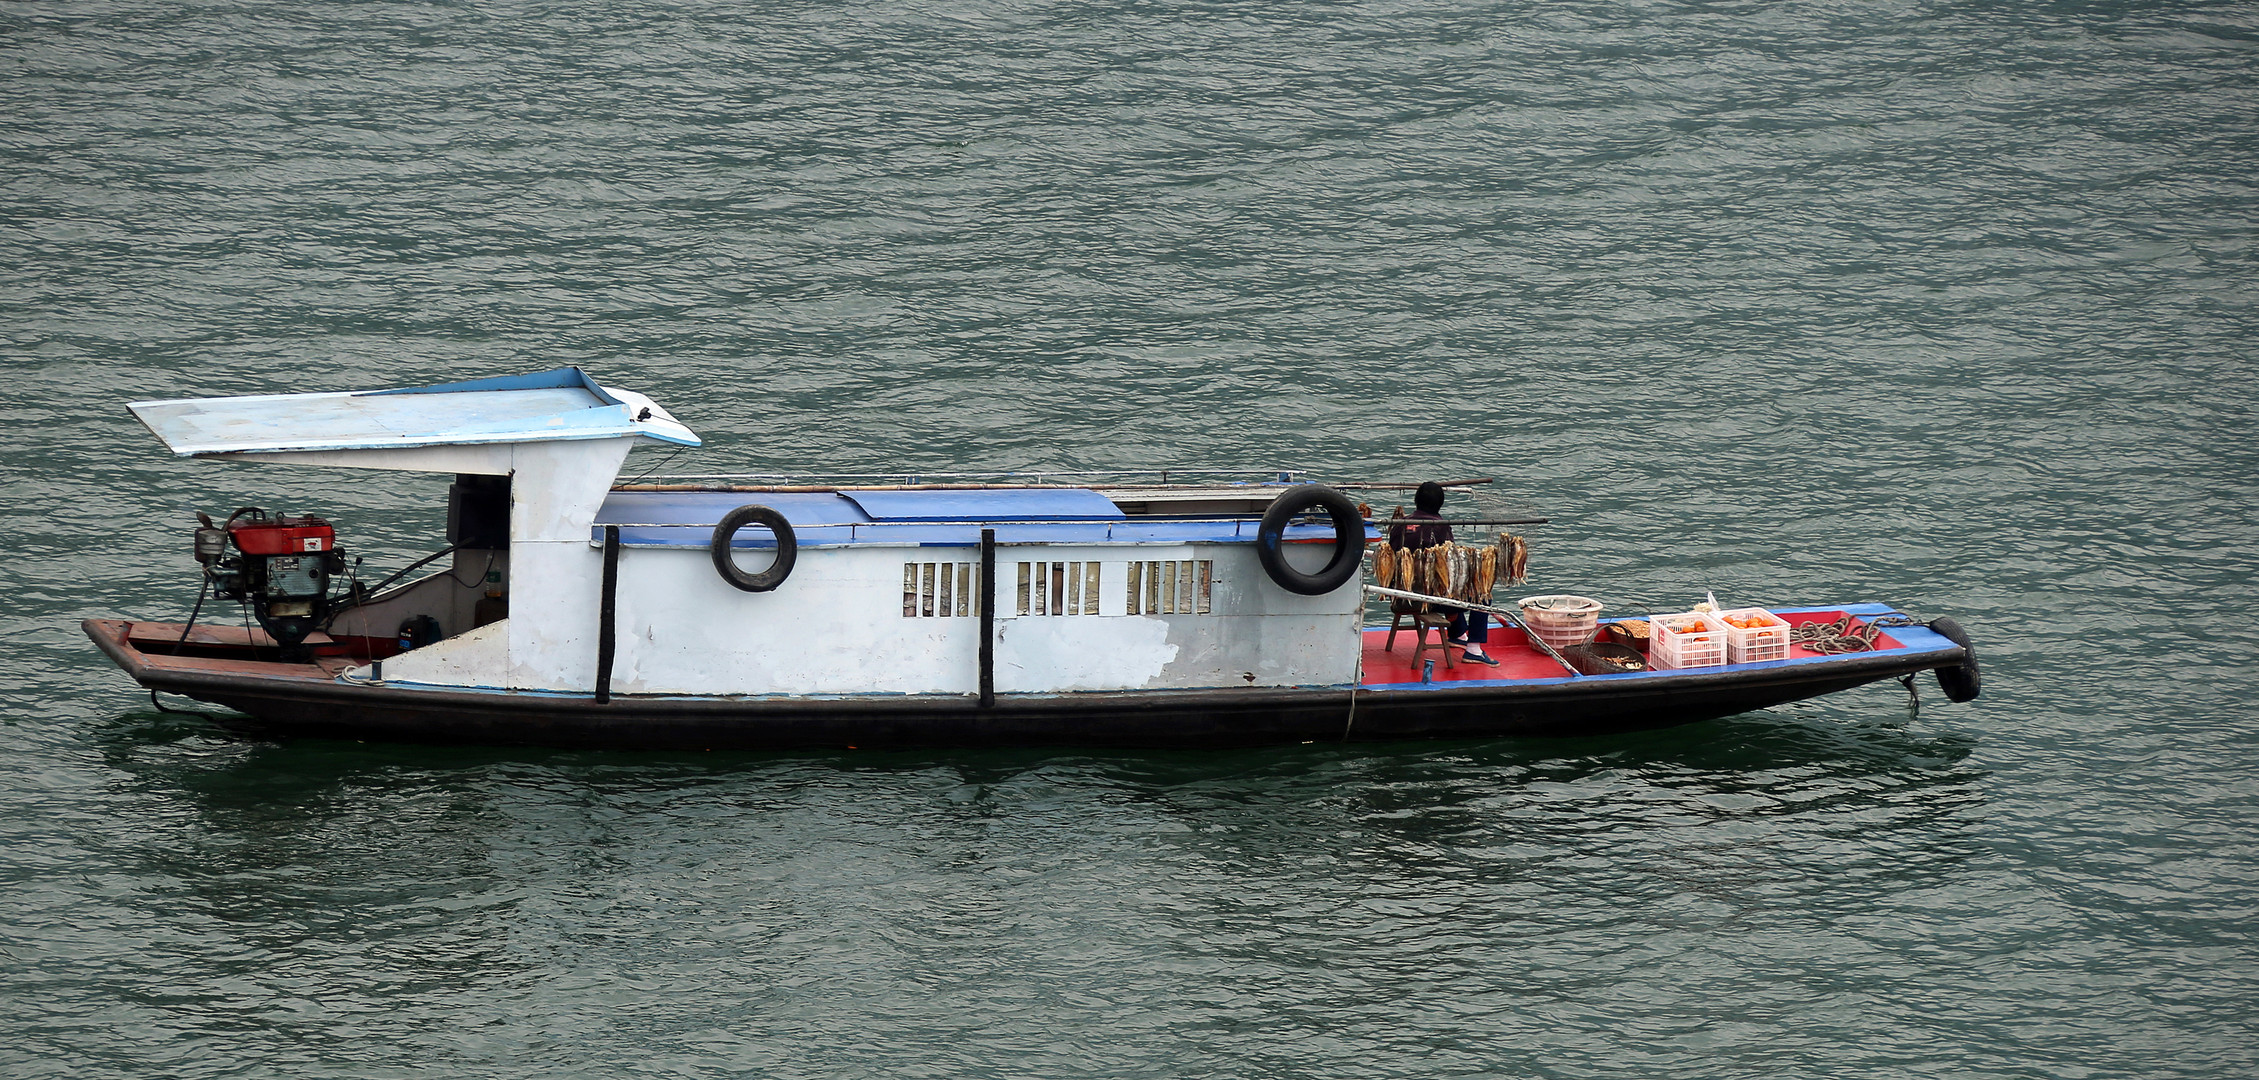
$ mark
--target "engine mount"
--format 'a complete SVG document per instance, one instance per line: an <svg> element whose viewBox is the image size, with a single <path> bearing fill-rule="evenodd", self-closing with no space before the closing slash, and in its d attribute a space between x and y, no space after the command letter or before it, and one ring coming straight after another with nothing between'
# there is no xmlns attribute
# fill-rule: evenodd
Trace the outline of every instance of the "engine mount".
<svg viewBox="0 0 2259 1080"><path fill-rule="evenodd" d="M336 546L334 526L321 517L271 515L261 508L243 508L216 528L202 515L203 526L195 532L195 553L209 575L216 597L246 603L262 628L279 644L285 661L304 660L310 652L302 644L329 614L329 579L345 570L345 552Z"/></svg>

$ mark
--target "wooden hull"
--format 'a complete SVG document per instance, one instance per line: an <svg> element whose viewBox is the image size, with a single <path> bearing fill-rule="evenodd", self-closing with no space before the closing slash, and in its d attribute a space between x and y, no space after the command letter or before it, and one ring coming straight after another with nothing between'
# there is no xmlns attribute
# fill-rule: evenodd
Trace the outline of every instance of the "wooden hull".
<svg viewBox="0 0 2259 1080"><path fill-rule="evenodd" d="M350 662L318 656L306 664L257 659L256 643L192 637L182 656L167 653L182 626L88 619L82 626L99 647L143 686L235 710L214 720L253 736L625 749L711 750L1016 746L1219 747L1312 742L1596 735L1676 726L1809 698L1964 662L1965 649L1920 627L1897 631L1892 647L1872 652L1692 671L1592 677L1493 678L1462 663L1447 682L1400 681L1375 668L1396 662L1405 647L1368 666L1365 683L1354 686L1001 695L987 708L970 696L714 697L617 696L602 705L586 695L354 683L334 677Z"/></svg>

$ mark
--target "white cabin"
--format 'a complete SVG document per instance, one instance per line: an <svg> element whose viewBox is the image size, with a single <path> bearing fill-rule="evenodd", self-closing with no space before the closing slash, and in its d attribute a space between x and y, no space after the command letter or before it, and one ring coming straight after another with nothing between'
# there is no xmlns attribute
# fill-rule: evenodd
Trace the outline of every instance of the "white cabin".
<svg viewBox="0 0 2259 1080"><path fill-rule="evenodd" d="M1249 485L1237 511L1189 517L1198 497L1116 496L1080 487L857 488L772 490L613 489L618 472L635 439L697 447L699 438L644 396L601 386L575 367L531 375L399 390L134 403L133 410L178 455L456 474L449 569L366 598L330 620L332 638L393 639L404 618L427 617L439 624L439 640L351 670L341 677L390 685L506 691L688 696L974 695L980 691L983 626L993 625L991 673L995 693L1352 685L1359 676L1361 597L1355 576L1323 595L1302 595L1274 586L1256 554L1257 515L1284 485ZM715 523L750 502L773 508L789 522L799 554L787 578L771 591L747 592L724 581L714 560ZM1330 528L1291 526L1281 551L1295 566L1324 564L1336 549ZM609 667L600 667L607 527L618 529ZM755 526L730 540L732 555L756 570L773 559L777 538ZM983 530L994 531L995 612L984 621L978 600ZM507 593L507 617L492 619L488 589ZM502 484L481 477L507 478L507 537L499 529ZM493 526L479 527L480 499L493 499Z"/></svg>

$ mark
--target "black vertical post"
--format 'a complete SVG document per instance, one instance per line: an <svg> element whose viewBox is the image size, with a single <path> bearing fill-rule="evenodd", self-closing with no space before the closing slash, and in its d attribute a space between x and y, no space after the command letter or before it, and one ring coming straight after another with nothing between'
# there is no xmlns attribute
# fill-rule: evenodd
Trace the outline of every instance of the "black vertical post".
<svg viewBox="0 0 2259 1080"><path fill-rule="evenodd" d="M994 679L996 532L992 527L981 530L981 561L979 595L981 622L981 638L979 646L979 706L985 709L994 705Z"/></svg>
<svg viewBox="0 0 2259 1080"><path fill-rule="evenodd" d="M620 534L618 525L606 525L605 532L599 620L595 703L607 705L611 697L611 679L616 647L614 622L615 618L618 561L620 549Z"/></svg>

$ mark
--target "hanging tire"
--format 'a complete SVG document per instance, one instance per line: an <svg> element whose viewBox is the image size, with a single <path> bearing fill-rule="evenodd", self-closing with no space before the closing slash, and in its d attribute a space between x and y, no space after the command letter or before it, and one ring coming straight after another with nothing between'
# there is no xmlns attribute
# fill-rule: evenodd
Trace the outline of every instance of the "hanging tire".
<svg viewBox="0 0 2259 1080"><path fill-rule="evenodd" d="M1927 624L1931 630L1962 647L1965 655L1963 661L1955 667L1935 669L1935 674L1941 689L1949 701L1957 703L1966 702L1979 696L1981 685L1981 674L1976 653L1968 635L1955 620L1949 617L1941 617Z"/></svg>
<svg viewBox="0 0 2259 1080"><path fill-rule="evenodd" d="M779 511L758 504L748 504L731 511L715 528L709 549L716 569L724 580L737 589L749 592L766 592L776 589L789 577L796 559L797 543L792 526ZM772 565L760 573L749 573L736 564L733 557L733 542L735 534L750 523L767 527L776 537L776 556Z"/></svg>
<svg viewBox="0 0 2259 1080"><path fill-rule="evenodd" d="M1332 592L1357 575L1362 565L1366 525L1355 504L1345 495L1325 485L1305 484L1288 489L1269 506L1261 520L1256 540L1257 554L1267 575L1284 590L1301 595L1320 595ZM1325 510L1335 529L1336 548L1332 560L1316 573L1306 573L1287 564L1283 552L1283 531L1293 519L1314 508Z"/></svg>

